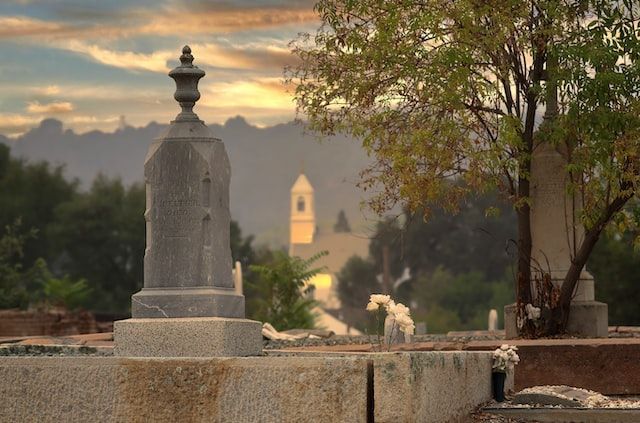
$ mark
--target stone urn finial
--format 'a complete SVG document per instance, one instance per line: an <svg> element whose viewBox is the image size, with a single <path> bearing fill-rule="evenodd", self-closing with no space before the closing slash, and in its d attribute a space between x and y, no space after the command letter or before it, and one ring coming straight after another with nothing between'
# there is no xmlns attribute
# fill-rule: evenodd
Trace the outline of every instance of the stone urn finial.
<svg viewBox="0 0 640 423"><path fill-rule="evenodd" d="M175 100L179 102L183 110L176 117L175 121L199 121L198 116L192 110L196 102L200 98L200 94L198 90L198 81L205 75L204 71L193 65L194 58L192 54L189 46L184 46L180 58L181 65L170 71L168 75L176 82L176 91L174 95Z"/></svg>

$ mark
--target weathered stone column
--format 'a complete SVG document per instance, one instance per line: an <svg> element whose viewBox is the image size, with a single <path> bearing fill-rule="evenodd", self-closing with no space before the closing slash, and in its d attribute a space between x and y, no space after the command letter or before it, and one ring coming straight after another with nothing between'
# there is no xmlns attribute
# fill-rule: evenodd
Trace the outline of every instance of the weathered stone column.
<svg viewBox="0 0 640 423"><path fill-rule="evenodd" d="M535 146L532 159L531 186L532 277L542 279L543 273L549 273L553 284L559 287L562 283L574 257L584 238L584 228L579 220L578 215L582 207L579 197L567 192L568 178L566 158L548 142L542 142ZM594 299L594 279L584 268L574 292L567 330L571 333L589 337L608 337L608 328L607 305ZM514 338L517 334L514 304L505 307L505 326L507 338ZM532 285L533 296L538 295Z"/></svg>
<svg viewBox="0 0 640 423"><path fill-rule="evenodd" d="M262 348L261 323L244 319L244 297L236 293L232 276L232 263L230 247L230 222L229 199L230 165L224 145L192 110L200 95L197 86L205 72L192 64L194 58L189 47L185 46L180 60L182 64L168 74L178 86L174 96L183 108L164 133L150 145L145 161L144 172L146 187L146 247L144 261L144 288L132 296L132 319L115 322L114 328L115 351L117 355L132 356L238 356L259 354Z"/></svg>

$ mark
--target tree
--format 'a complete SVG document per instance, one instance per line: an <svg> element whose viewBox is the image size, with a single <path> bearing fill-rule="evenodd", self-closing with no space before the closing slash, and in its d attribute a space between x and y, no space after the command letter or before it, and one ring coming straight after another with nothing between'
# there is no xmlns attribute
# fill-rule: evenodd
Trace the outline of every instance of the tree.
<svg viewBox="0 0 640 423"><path fill-rule="evenodd" d="M640 252L633 248L633 238L629 233L623 237L607 234L595 248L587 265L589 270L599 282L596 286L597 297L610 304L615 304L615 307L609 307L609 325L620 325L635 326L640 325L640 315L637 310L640 303L640 286L638 282L640 278Z"/></svg>
<svg viewBox="0 0 640 423"><path fill-rule="evenodd" d="M55 211L55 221L48 227L46 235L58 253L51 265L59 274L68 274L74 278L86 280L93 293L88 299L87 307L95 311L114 313L128 313L130 306L130 296L142 287L143 277L143 261L145 245L145 224L143 216L145 205L145 192L142 184L134 184L128 188L124 187L119 179L110 179L102 175L98 175L87 193L78 193L73 199L58 206Z"/></svg>
<svg viewBox="0 0 640 423"><path fill-rule="evenodd" d="M17 308L26 309L33 301L34 295L39 285L45 281L47 273L46 265L42 259L38 260L29 268L25 269L21 262L24 255L24 245L27 240L36 236L37 231L33 229L25 233L21 229L21 222L18 220L11 225L7 225L0 241L0 309L11 308Z"/></svg>
<svg viewBox="0 0 640 423"><path fill-rule="evenodd" d="M586 231L572 258L572 263L562 283L559 301L552 306L543 334L561 333L566 329L571 298L580 273L604 228L614 220L623 228L637 224L636 218L622 209L640 188L639 146L640 130L640 47L638 22L640 4L630 0L503 0L479 1L403 0L320 0L315 7L323 23L314 37L304 35L292 46L301 63L287 74L296 85L297 109L307 117L309 128L323 134L343 132L361 139L365 149L376 159L363 173L363 188L383 187L369 204L381 213L401 201L410 211L423 210L427 218L434 207L455 212L461 200L470 193L497 188L513 203L518 221L516 287L519 314L532 300L531 190L530 179L534 146L549 144L565 156L569 192L579 195L584 205L578 215ZM522 328L522 335L538 336L531 321ZM540 125L539 116L545 111L545 121Z"/></svg>
<svg viewBox="0 0 640 423"><path fill-rule="evenodd" d="M368 317L368 313L365 308L371 294L381 292L381 286L377 279L377 272L374 264L369 260L364 259L358 256L353 256L348 259L344 266L336 276L338 281L337 292L341 305L344 320L360 330L366 330L371 321ZM370 327L373 333L375 327Z"/></svg>
<svg viewBox="0 0 640 423"><path fill-rule="evenodd" d="M334 226L334 232L339 233L351 232L351 229L345 214L344 210L340 210L339 214L338 215L337 220Z"/></svg>
<svg viewBox="0 0 640 423"><path fill-rule="evenodd" d="M61 306L71 310L83 305L89 291L84 280L74 281L67 275L60 279L54 278L48 268L44 259L38 258L30 268L24 269L20 261L23 257L23 248L27 239L36 237L38 232L34 229L24 233L21 229L21 223L18 219L13 225L5 227L5 232L0 239L0 309L9 308L18 308L25 309L31 306Z"/></svg>
<svg viewBox="0 0 640 423"><path fill-rule="evenodd" d="M255 299L256 311L254 315L258 320L271 323L277 330L285 330L297 328L304 329L310 329L314 328L315 317L311 309L316 305L315 301L307 296L310 292L307 284L315 274L320 272L322 268L311 268L311 265L327 253L322 253L305 260L298 257L290 257L282 251L278 251L273 254L274 261L267 264L250 266L250 270L258 274L258 282L255 288L262 294Z"/></svg>
<svg viewBox="0 0 640 423"><path fill-rule="evenodd" d="M51 253L56 251L45 234L46 228L55 218L54 211L58 205L70 200L77 192L78 184L77 180L67 181L64 176L64 170L62 166L52 167L46 162L29 163L23 159L17 159L10 156L10 149L6 146L0 143L0 229L11 225L19 218L24 228L34 228L38 233L38 238L25 238L20 263L24 266L29 267L39 258L49 259Z"/></svg>

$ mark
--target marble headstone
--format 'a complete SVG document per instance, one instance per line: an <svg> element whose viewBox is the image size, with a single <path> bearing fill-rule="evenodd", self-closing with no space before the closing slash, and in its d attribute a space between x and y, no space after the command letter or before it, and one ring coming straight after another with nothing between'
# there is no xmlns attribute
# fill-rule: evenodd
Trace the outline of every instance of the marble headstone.
<svg viewBox="0 0 640 423"><path fill-rule="evenodd" d="M152 356L216 356L253 355L261 352L261 323L244 319L244 296L236 291L232 274L232 262L230 246L230 219L229 202L230 164L224 145L192 110L200 95L196 85L205 72L194 66L190 48L186 45L180 58L181 64L169 73L177 87L174 97L180 104L182 110L171 124L150 146L144 164L144 172L146 187L146 247L144 261L144 285L142 290L132 296L132 319L116 322L113 329L117 355Z"/></svg>
<svg viewBox="0 0 640 423"><path fill-rule="evenodd" d="M584 238L584 228L579 218L582 205L578 196L568 192L568 183L567 161L566 156L549 142L540 142L535 147L532 157L531 180L531 194L532 278L542 279L543 274L548 273L554 286L560 287L575 255ZM594 300L594 278L583 268L573 295L567 329L569 333L590 337L608 337L608 309L606 304ZM505 329L507 338L515 338L517 334L515 304L505 306ZM532 281L532 294L536 299L535 285Z"/></svg>

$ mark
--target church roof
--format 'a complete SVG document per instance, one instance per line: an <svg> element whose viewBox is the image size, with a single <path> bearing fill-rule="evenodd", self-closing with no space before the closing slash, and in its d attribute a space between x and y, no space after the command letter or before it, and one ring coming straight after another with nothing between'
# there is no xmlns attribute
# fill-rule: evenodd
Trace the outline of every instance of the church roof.
<svg viewBox="0 0 640 423"><path fill-rule="evenodd" d="M302 258L307 259L322 251L329 251L328 255L323 257L314 263L313 267L317 267L326 266L328 271L332 273L338 273L344 266L349 258L355 255L365 258L368 256L370 239L364 235L360 235L349 232L347 233L334 233L320 234L314 237L313 243L309 244L293 244L291 250L291 254Z"/></svg>
<svg viewBox="0 0 640 423"><path fill-rule="evenodd" d="M313 188L309 181L303 173L301 173L292 187L290 192L297 193L313 193L314 189Z"/></svg>

